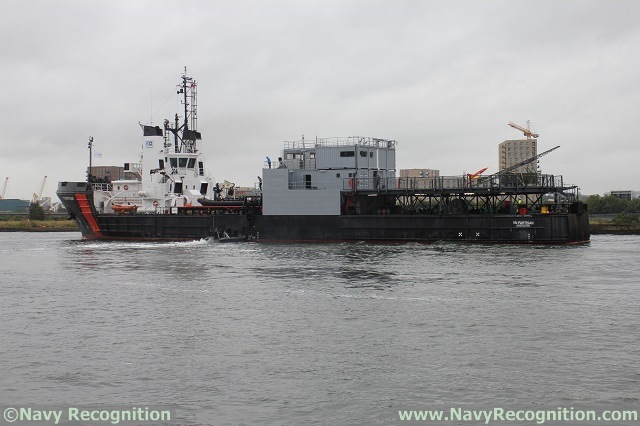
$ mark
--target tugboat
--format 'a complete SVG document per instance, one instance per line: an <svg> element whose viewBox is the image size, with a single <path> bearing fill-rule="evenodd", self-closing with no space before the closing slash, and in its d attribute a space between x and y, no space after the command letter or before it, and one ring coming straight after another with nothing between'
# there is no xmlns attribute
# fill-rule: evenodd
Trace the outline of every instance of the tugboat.
<svg viewBox="0 0 640 426"><path fill-rule="evenodd" d="M533 173L517 173L517 167L534 162L557 147L489 176L481 177L479 173L456 177L420 178L400 178L396 176L396 140L367 137L325 138L287 142L277 161L264 162L260 184L252 191L235 196L232 188L222 197L223 190L207 176L198 146L201 136L197 129L197 83L184 72L178 90L185 108L182 124L177 114L173 123L164 120L164 127L141 125L143 134L141 163L124 165L126 169L138 175L139 180L103 182L59 182L57 194L85 237L92 239L154 239L165 240L213 238L222 242L251 241L368 241L419 242L452 241L481 243L546 244L580 244L590 242L588 207L578 200L577 186L565 184L562 176Z"/></svg>

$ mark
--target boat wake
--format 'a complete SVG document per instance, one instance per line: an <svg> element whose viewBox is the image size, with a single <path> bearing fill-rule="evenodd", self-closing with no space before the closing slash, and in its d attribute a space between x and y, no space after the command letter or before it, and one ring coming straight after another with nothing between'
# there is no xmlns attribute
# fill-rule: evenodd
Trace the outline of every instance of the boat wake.
<svg viewBox="0 0 640 426"><path fill-rule="evenodd" d="M167 247L191 247L204 246L210 243L205 239L199 239L201 240L185 241L151 241L147 242L133 241L78 241L77 247L84 249L107 249L111 250L118 249L154 249L160 247L166 248Z"/></svg>

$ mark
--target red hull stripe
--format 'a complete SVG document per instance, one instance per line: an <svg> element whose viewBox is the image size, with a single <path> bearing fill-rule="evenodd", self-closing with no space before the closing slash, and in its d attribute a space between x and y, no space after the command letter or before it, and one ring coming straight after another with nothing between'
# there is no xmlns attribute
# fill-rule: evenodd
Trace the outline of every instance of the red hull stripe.
<svg viewBox="0 0 640 426"><path fill-rule="evenodd" d="M83 216L96 236L97 237L102 237L102 234L96 221L92 211L91 207L87 198L85 194L80 193L76 193L75 196Z"/></svg>

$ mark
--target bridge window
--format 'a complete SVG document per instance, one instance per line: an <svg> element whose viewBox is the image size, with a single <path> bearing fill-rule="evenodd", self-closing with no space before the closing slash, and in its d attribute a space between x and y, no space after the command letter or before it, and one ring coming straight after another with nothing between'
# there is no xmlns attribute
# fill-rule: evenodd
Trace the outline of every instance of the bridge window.
<svg viewBox="0 0 640 426"><path fill-rule="evenodd" d="M186 168L187 164L187 158L179 158L179 167L182 168Z"/></svg>
<svg viewBox="0 0 640 426"><path fill-rule="evenodd" d="M340 157L353 157L355 156L355 152L353 151L341 151L340 153Z"/></svg>
<svg viewBox="0 0 640 426"><path fill-rule="evenodd" d="M194 158L190 158L188 164L188 168L193 169L195 166L196 159Z"/></svg>
<svg viewBox="0 0 640 426"><path fill-rule="evenodd" d="M170 163L171 167L176 168L177 168L178 163L177 162L177 158L170 158Z"/></svg>

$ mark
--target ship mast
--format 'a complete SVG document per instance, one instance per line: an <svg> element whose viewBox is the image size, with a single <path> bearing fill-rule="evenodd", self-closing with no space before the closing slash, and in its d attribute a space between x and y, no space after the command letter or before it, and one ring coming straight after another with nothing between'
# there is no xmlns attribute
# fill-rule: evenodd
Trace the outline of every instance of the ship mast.
<svg viewBox="0 0 640 426"><path fill-rule="evenodd" d="M177 94L183 96L181 101L184 106L184 111L183 122L180 126L179 117L176 113L174 128L169 127L169 122L165 120L165 130L170 131L174 136L174 148L175 152L188 153L197 153L197 140L201 140L201 135L197 130L197 85L195 80L191 77L187 76L187 67L181 77L183 81L177 87Z"/></svg>
<svg viewBox="0 0 640 426"><path fill-rule="evenodd" d="M92 156L93 142L93 138L92 135L89 139L88 145L89 153L89 170L87 174L87 182L91 183L93 181L92 172Z"/></svg>

